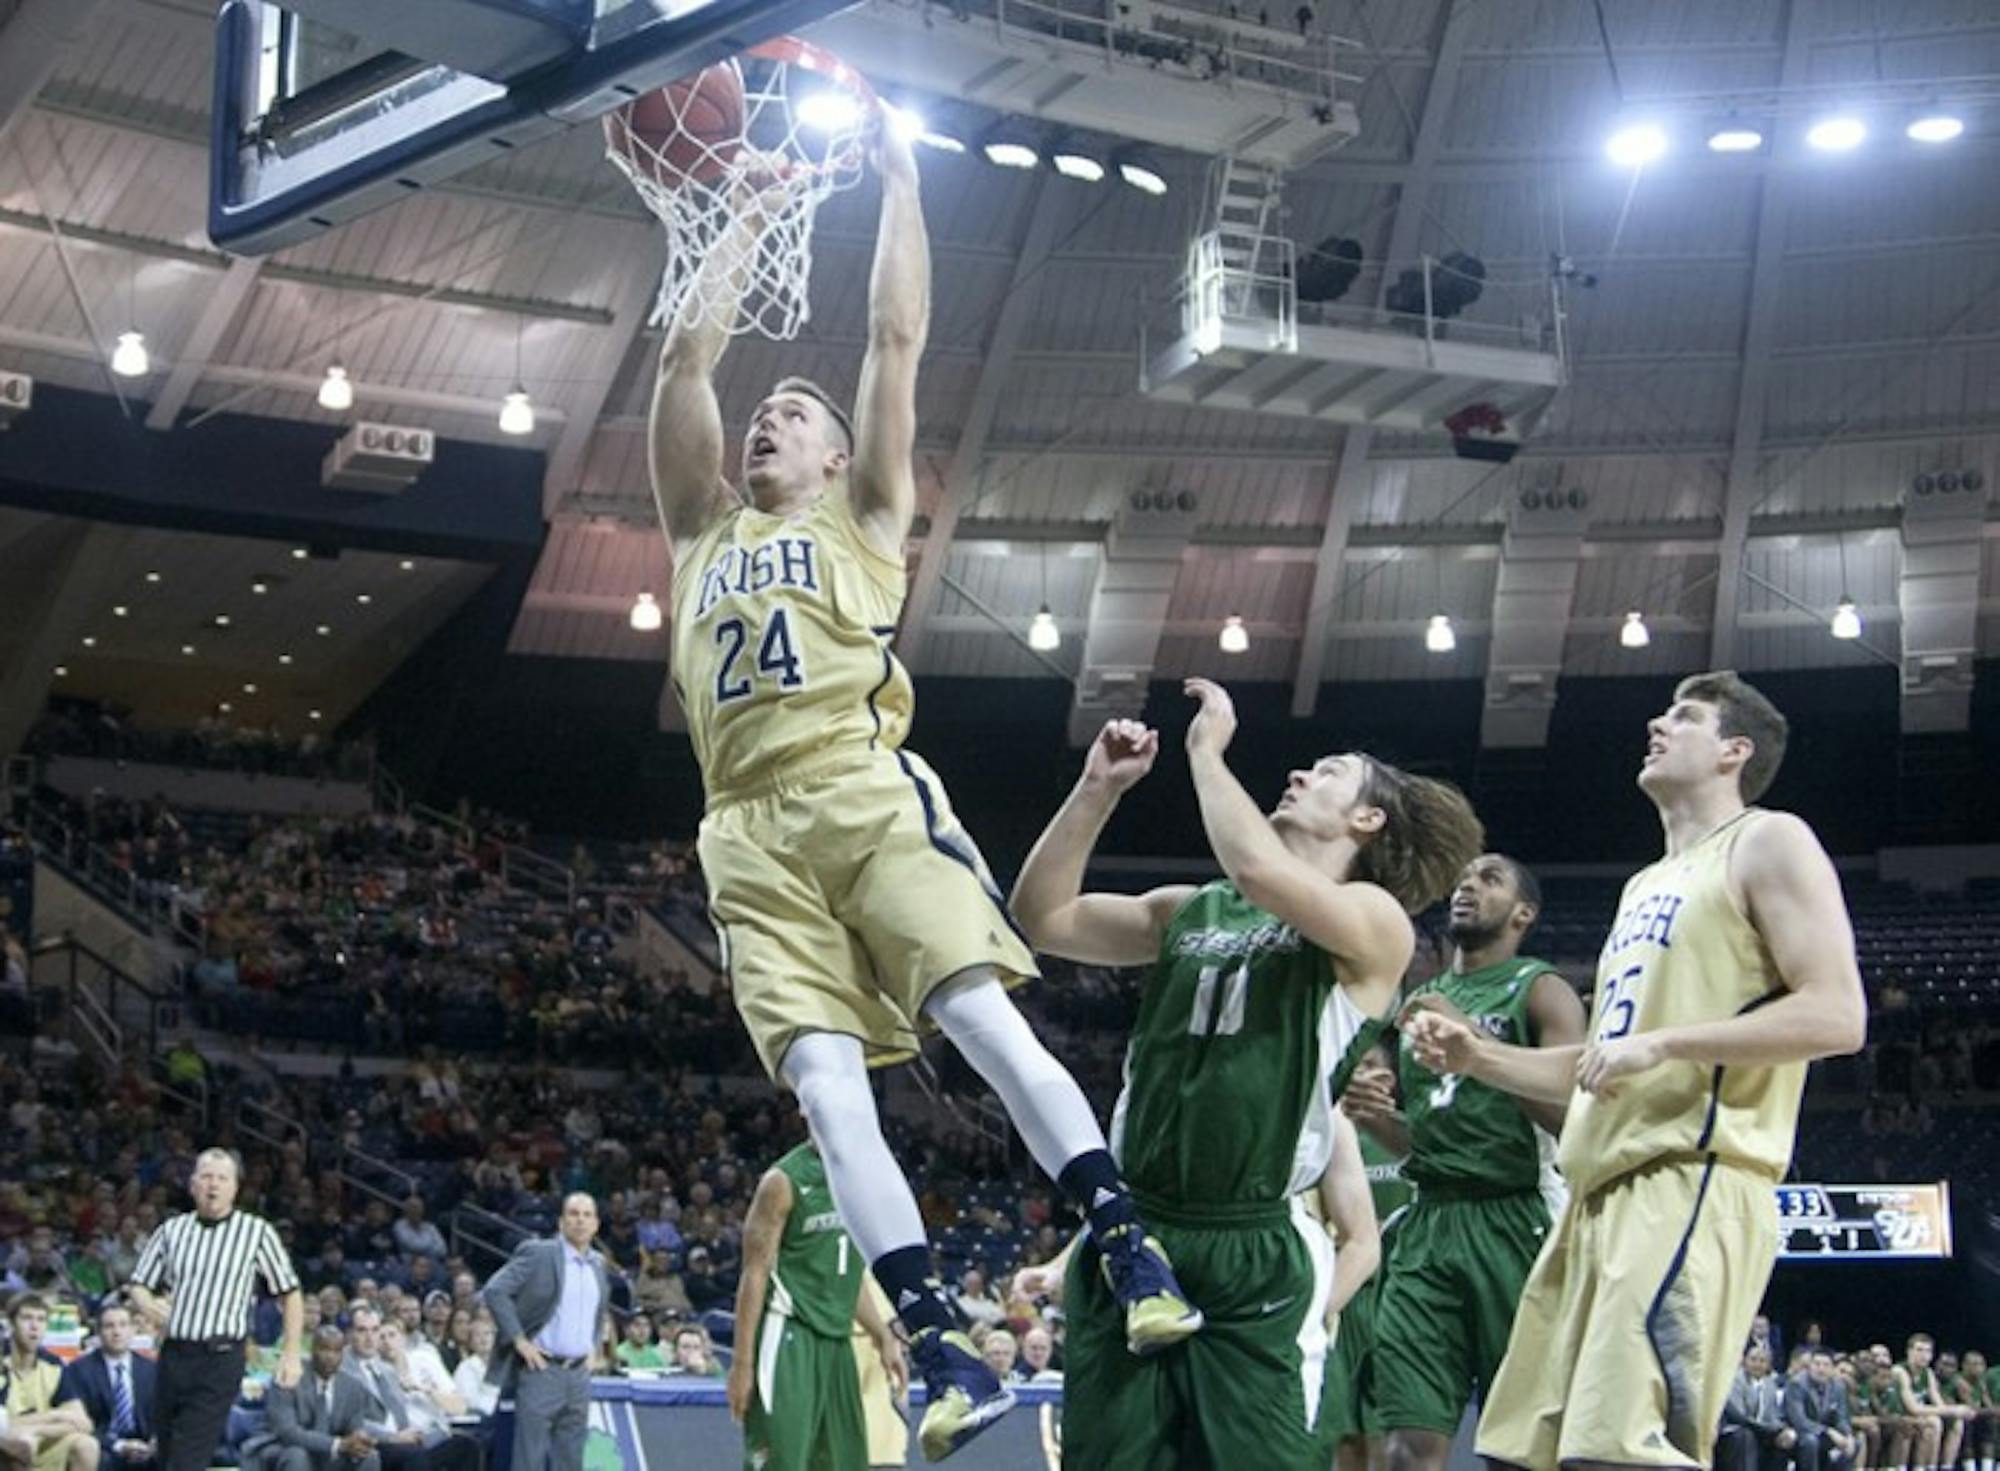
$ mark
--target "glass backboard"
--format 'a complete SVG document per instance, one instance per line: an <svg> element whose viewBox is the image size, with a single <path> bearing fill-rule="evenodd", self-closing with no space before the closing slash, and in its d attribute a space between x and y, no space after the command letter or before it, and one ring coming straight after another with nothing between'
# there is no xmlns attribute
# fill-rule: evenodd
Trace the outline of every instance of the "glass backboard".
<svg viewBox="0 0 2000 1471"><path fill-rule="evenodd" d="M224 0L217 15L209 233L217 245L239 254L263 254L294 244L557 131L597 117L631 98L837 10L849 0L285 0Z"/></svg>

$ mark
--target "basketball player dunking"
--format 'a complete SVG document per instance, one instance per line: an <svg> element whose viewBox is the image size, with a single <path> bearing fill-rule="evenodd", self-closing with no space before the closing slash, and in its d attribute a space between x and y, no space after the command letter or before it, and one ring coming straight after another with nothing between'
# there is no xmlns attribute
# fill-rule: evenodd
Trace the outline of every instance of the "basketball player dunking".
<svg viewBox="0 0 2000 1471"><path fill-rule="evenodd" d="M723 428L712 378L729 338L718 326L741 295L763 216L754 200L701 264L689 299L664 341L652 409L651 474L673 558L672 673L702 770L707 804L698 844L734 1000L766 1068L796 1092L845 1225L897 1309L931 1398L919 1433L926 1456L937 1460L983 1429L1013 1402L957 1325L935 1276L915 1199L883 1140L866 1068L912 1054L922 1020L939 1026L1004 1101L1033 1155L1085 1214L1106 1250L1131 1349L1148 1354L1185 1338L1201 1325L1141 1222L1084 1095L1012 1006L1003 985L1034 975L1034 961L931 768L902 746L913 708L912 682L889 649L905 594L904 547L914 512L915 381L929 320L929 254L910 145L880 129L881 217L870 285L869 336L853 421L813 382L787 377L755 408L743 440L743 493L723 478Z"/></svg>
<svg viewBox="0 0 2000 1471"><path fill-rule="evenodd" d="M1798 817L1745 806L1766 791L1783 757L1787 722L1763 695L1731 671L1684 679L1667 712L1651 721L1639 783L1661 813L1666 854L1627 882L1599 964L1589 1040L1580 1046L1535 1049L1505 1045L1436 1012L1416 1012L1404 1023L1418 1057L1433 1070L1460 1073L1529 1099L1571 1100L1558 1155L1571 1197L1529 1279L1479 1427L1478 1448L1490 1461L1544 1470L1564 1466L1707 1466L1729 1383L1777 1255L1777 1221L1771 1189L1788 1167L1808 1060L1859 1049L1867 1019L1849 920L1834 869L1809 826Z"/></svg>

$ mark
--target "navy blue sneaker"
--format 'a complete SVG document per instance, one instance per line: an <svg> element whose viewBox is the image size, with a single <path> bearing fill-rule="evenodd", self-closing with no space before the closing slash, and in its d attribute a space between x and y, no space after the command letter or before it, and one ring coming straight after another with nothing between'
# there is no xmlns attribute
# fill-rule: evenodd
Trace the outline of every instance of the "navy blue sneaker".
<svg viewBox="0 0 2000 1471"><path fill-rule="evenodd" d="M1016 1404L1014 1394L1002 1386L965 1333L929 1328L918 1333L911 1342L911 1360L926 1385L928 1402L918 1433L925 1461L942 1461L991 1425Z"/></svg>
<svg viewBox="0 0 2000 1471"><path fill-rule="evenodd" d="M1150 1356L1185 1340L1204 1326L1204 1315L1188 1301L1175 1276L1169 1259L1158 1239L1145 1235L1137 1223L1109 1231L1099 1240L1105 1277L1125 1313L1128 1350L1137 1356Z"/></svg>

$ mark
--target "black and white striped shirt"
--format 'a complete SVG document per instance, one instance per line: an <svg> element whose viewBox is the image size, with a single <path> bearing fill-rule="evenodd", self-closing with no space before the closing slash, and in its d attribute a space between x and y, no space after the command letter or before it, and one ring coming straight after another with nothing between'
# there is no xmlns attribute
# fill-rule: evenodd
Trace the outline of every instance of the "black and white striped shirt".
<svg viewBox="0 0 2000 1471"><path fill-rule="evenodd" d="M274 1228L262 1217L237 1209L217 1222L205 1222L195 1211L176 1215L159 1226L145 1244L131 1279L154 1292L169 1291L173 1295L166 1336L171 1339L246 1338L249 1332L255 1276L261 1276L272 1296L281 1296L301 1286L289 1257Z"/></svg>

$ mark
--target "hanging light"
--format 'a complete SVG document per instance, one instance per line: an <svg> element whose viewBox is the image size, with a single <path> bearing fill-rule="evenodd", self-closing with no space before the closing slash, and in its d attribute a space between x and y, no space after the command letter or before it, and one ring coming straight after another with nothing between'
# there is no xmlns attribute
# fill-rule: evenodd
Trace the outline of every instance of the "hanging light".
<svg viewBox="0 0 2000 1471"><path fill-rule="evenodd" d="M325 377L318 390L317 401L322 408L337 412L345 411L351 408L353 403L353 386L343 365L336 363L328 366Z"/></svg>
<svg viewBox="0 0 2000 1471"><path fill-rule="evenodd" d="M1624 127L1613 133L1605 145L1606 156L1615 164L1625 167L1639 168L1657 160L1668 151L1668 139L1664 131L1655 124L1645 123Z"/></svg>
<svg viewBox="0 0 2000 1471"><path fill-rule="evenodd" d="M1650 633L1641 611L1635 609L1628 613L1620 630L1619 639L1623 647L1634 649L1647 647L1650 643Z"/></svg>
<svg viewBox="0 0 2000 1471"><path fill-rule="evenodd" d="M1028 634L1029 647L1038 652L1051 652L1057 650L1061 643L1060 631L1049 607L1044 603L1032 619Z"/></svg>
<svg viewBox="0 0 2000 1471"><path fill-rule="evenodd" d="M143 333L137 330L129 330L119 334L111 360L112 371L120 376L141 377L148 375L150 363Z"/></svg>
<svg viewBox="0 0 2000 1471"><path fill-rule="evenodd" d="M1751 152L1761 148L1764 142L1764 135L1759 128L1740 121L1730 120L1719 125L1708 135L1707 146L1711 151L1721 153Z"/></svg>
<svg viewBox="0 0 2000 1471"><path fill-rule="evenodd" d="M1113 159L1120 179L1129 186L1156 197L1169 192L1167 181L1154 165L1153 158L1142 150L1126 149L1119 152Z"/></svg>
<svg viewBox="0 0 2000 1471"><path fill-rule="evenodd" d="M1451 620L1447 614L1437 613L1430 617L1425 634L1425 646L1431 653L1443 653L1453 651L1456 646L1456 639Z"/></svg>
<svg viewBox="0 0 2000 1471"><path fill-rule="evenodd" d="M663 620L662 611L651 591L640 591L629 612L629 624L632 629L642 632L654 632L661 628Z"/></svg>
<svg viewBox="0 0 2000 1471"><path fill-rule="evenodd" d="M1086 182L1100 182L1105 176L1104 164L1097 159L1072 147L1065 146L1054 152L1050 158L1054 168L1062 176Z"/></svg>
<svg viewBox="0 0 2000 1471"><path fill-rule="evenodd" d="M1844 594L1838 604L1831 622L1831 633L1834 638L1842 640L1855 640L1861 636L1863 624L1855 602Z"/></svg>
<svg viewBox="0 0 2000 1471"><path fill-rule="evenodd" d="M1249 637L1242 618L1236 615L1231 615L1226 618L1218 636L1218 643L1222 652L1234 655L1247 652L1249 645Z"/></svg>
<svg viewBox="0 0 2000 1471"><path fill-rule="evenodd" d="M1915 141L1934 144L1952 141L1964 133L1965 125L1962 119L1955 115L1941 112L1929 112L1912 119L1906 128L1906 136Z"/></svg>
<svg viewBox="0 0 2000 1471"><path fill-rule="evenodd" d="M518 383L505 395L498 420L498 426L503 433L516 436L531 434L535 427L535 415L529 396L524 387Z"/></svg>
<svg viewBox="0 0 2000 1471"><path fill-rule="evenodd" d="M1806 143L1817 150L1835 152L1850 150L1860 145L1867 137L1867 126L1860 118L1847 115L1838 115L1823 119L1812 126L1806 134Z"/></svg>

